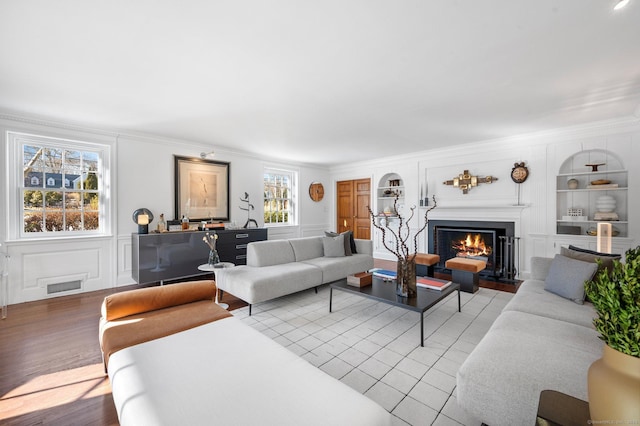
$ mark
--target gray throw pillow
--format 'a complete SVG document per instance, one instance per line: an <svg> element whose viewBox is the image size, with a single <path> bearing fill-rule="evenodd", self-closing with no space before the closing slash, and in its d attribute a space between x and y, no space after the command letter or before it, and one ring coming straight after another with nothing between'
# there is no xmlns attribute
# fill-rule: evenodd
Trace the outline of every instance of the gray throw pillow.
<svg viewBox="0 0 640 426"><path fill-rule="evenodd" d="M324 257L345 257L344 235L340 234L340 235L333 237L326 236L323 237Z"/></svg>
<svg viewBox="0 0 640 426"><path fill-rule="evenodd" d="M346 231L340 234L330 231L325 231L325 235L329 237L335 237L339 235L344 235L344 255L347 256L352 256L353 252L351 247L350 240L353 239L353 235L352 231Z"/></svg>
<svg viewBox="0 0 640 426"><path fill-rule="evenodd" d="M547 276L545 282L545 290L580 304L584 304L585 294L584 287L585 281L591 280L597 269L597 264L574 259L558 254L556 254L552 262Z"/></svg>
<svg viewBox="0 0 640 426"><path fill-rule="evenodd" d="M570 245L568 248L562 247L560 254L567 257L578 260L595 263L597 258L601 260L601 266L599 266L598 271L606 268L609 273L613 268L613 261L622 259L620 254L615 254L601 253L577 247Z"/></svg>

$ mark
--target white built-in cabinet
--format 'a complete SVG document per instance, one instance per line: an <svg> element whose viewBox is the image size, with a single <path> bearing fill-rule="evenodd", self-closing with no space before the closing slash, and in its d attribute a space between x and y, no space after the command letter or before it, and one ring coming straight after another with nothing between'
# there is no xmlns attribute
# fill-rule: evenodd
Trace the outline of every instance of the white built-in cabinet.
<svg viewBox="0 0 640 426"><path fill-rule="evenodd" d="M582 235L595 237L596 223L602 221L613 223L614 236L627 237L628 233L628 173L620 159L612 153L605 150L594 149L579 152L570 157L562 164L556 179L556 194L557 200L556 207L557 235ZM609 202L616 204L612 211L617 214L617 220L606 217L602 219L597 216L600 209ZM593 164L599 165L594 168ZM592 170L597 167L597 171Z"/></svg>

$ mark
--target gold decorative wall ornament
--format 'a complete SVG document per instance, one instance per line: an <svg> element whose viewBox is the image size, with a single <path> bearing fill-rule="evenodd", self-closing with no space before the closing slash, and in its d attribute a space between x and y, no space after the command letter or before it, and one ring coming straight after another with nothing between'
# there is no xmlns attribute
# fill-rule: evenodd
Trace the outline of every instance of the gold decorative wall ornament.
<svg viewBox="0 0 640 426"><path fill-rule="evenodd" d="M459 175L451 180L448 180L442 183L446 185L451 185L459 188L462 190L463 194L467 194L471 188L476 186L481 183L491 183L498 180L498 178L491 176L482 177L474 176L470 175L469 170L464 170L462 174Z"/></svg>

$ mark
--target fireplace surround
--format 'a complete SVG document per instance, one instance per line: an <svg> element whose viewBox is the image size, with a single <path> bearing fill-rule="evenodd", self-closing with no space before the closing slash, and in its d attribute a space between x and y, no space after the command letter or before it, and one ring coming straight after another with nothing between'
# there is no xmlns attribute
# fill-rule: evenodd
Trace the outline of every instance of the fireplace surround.
<svg viewBox="0 0 640 426"><path fill-rule="evenodd" d="M428 253L440 255L440 261L435 267L435 271L449 272L445 266L446 260L456 257L464 257L483 260L487 262L487 267L479 274L486 278L508 281L513 279L517 273L515 262L517 258L517 239L514 234L515 224L509 221L452 220L430 220L428 224Z"/></svg>

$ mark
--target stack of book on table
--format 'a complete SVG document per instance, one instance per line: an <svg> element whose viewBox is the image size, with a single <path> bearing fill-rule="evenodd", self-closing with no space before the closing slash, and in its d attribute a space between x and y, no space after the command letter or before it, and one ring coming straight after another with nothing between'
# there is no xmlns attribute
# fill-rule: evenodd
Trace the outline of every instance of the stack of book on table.
<svg viewBox="0 0 640 426"><path fill-rule="evenodd" d="M384 280L392 280L396 279L397 275L396 276L396 271L381 269L383 268L375 268L370 270L371 273L375 276L383 279Z"/></svg>
<svg viewBox="0 0 640 426"><path fill-rule="evenodd" d="M417 277L416 282L417 286L425 288L439 290L443 290L450 286L452 283L451 281L447 281L426 277Z"/></svg>

